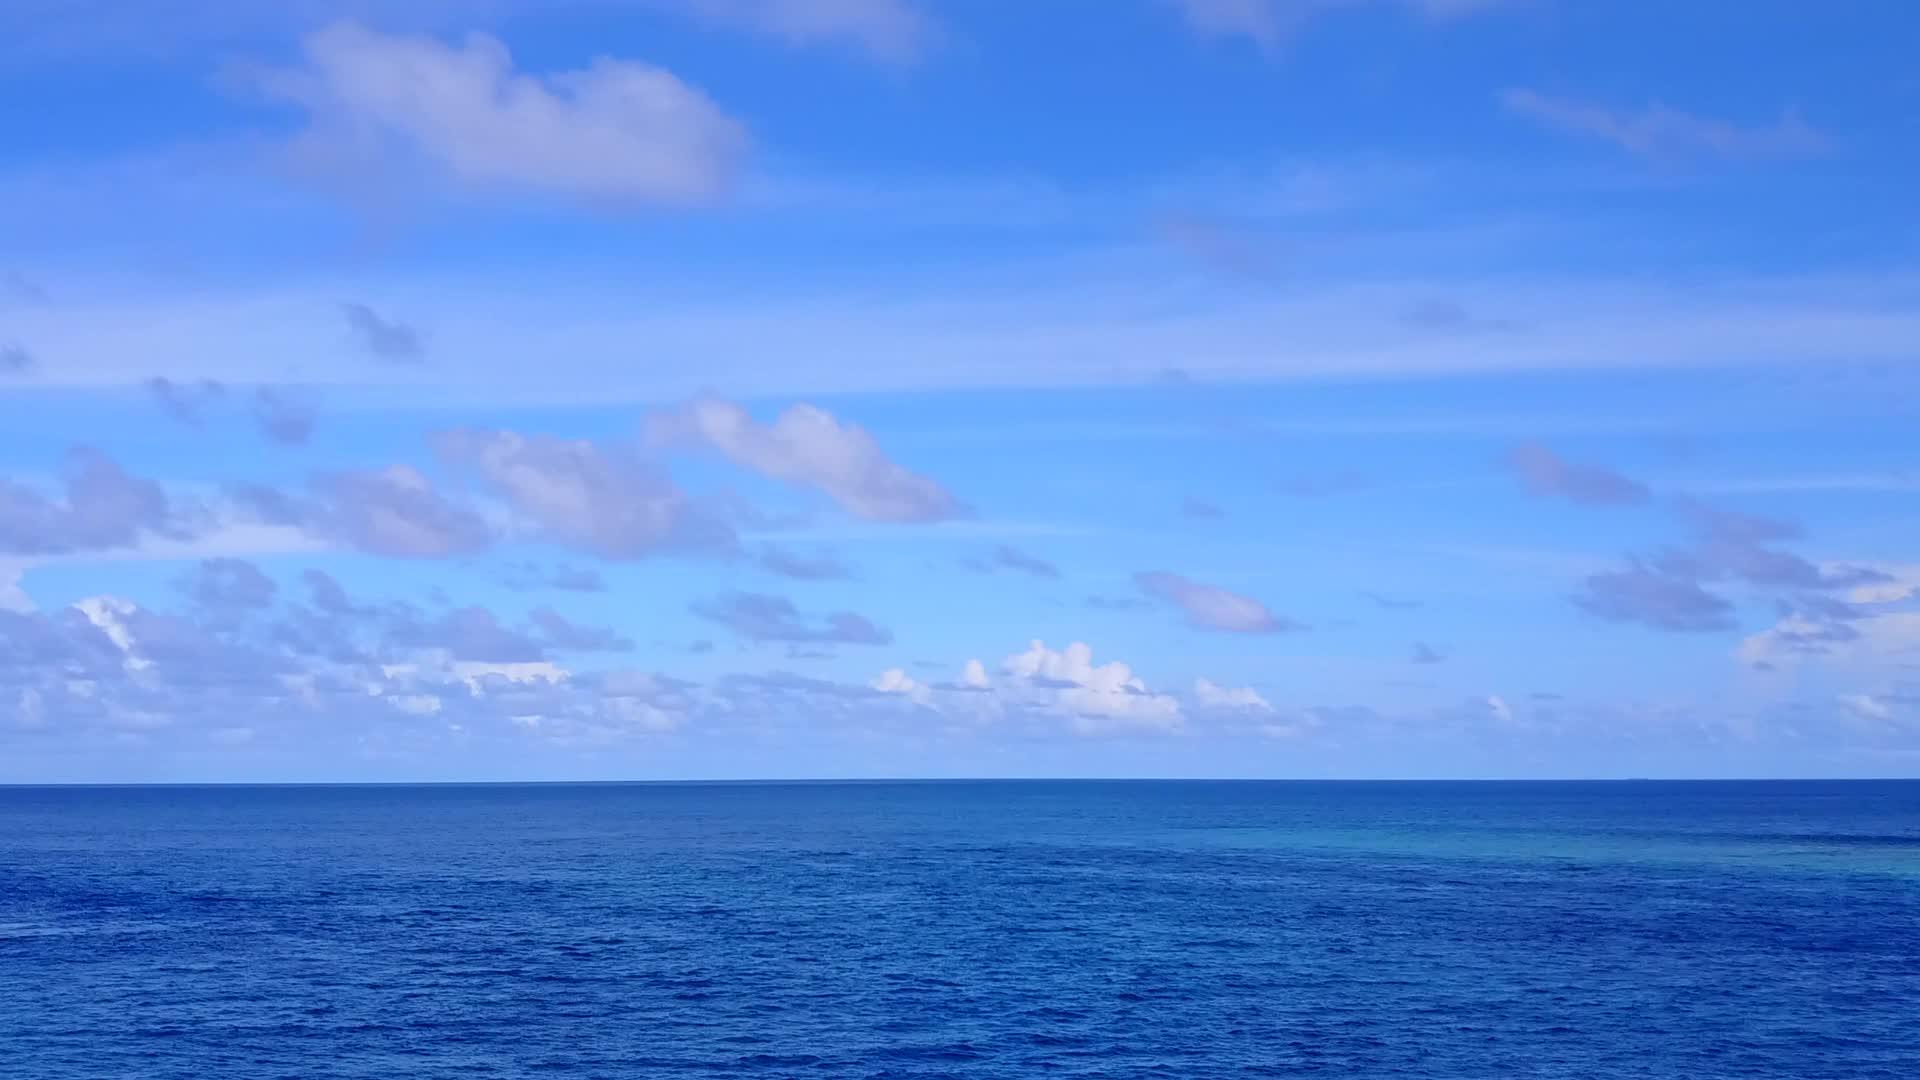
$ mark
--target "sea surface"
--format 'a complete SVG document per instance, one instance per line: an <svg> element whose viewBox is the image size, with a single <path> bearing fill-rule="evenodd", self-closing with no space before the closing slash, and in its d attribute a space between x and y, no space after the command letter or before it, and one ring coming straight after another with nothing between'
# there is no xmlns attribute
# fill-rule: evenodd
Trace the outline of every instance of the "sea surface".
<svg viewBox="0 0 1920 1080"><path fill-rule="evenodd" d="M1329 783L988 782L0 789L0 1077L39 1078L895 1077L1842 1078L1920 1078L1920 782Z"/></svg>

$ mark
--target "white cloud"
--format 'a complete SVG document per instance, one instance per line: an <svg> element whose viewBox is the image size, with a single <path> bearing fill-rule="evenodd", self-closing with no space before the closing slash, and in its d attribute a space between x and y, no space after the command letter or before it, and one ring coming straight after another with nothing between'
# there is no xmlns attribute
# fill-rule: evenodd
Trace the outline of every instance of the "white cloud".
<svg viewBox="0 0 1920 1080"><path fill-rule="evenodd" d="M928 687L911 678L901 668L890 668L883 672L869 684L873 689L882 693L901 696L917 703L925 704L930 701L931 693Z"/></svg>
<svg viewBox="0 0 1920 1080"><path fill-rule="evenodd" d="M571 672L549 661L501 662L457 661L448 665L448 670L472 690L478 691L487 679L503 679L511 683L561 683L571 678Z"/></svg>
<svg viewBox="0 0 1920 1080"><path fill-rule="evenodd" d="M137 671L151 667L151 662L134 654L137 643L127 621L139 610L131 601L111 596L95 596L78 600L71 606L77 610L113 644L124 656L123 663L128 671Z"/></svg>
<svg viewBox="0 0 1920 1080"><path fill-rule="evenodd" d="M1511 724L1514 720L1514 712L1508 702L1502 697L1498 695L1487 695L1482 702L1488 715L1495 720L1504 724Z"/></svg>
<svg viewBox="0 0 1920 1080"><path fill-rule="evenodd" d="M1271 713L1272 707L1266 699L1250 686L1237 688L1222 686L1203 677L1196 679L1194 686L1194 698L1202 706L1212 708L1246 710Z"/></svg>
<svg viewBox="0 0 1920 1080"><path fill-rule="evenodd" d="M1278 617L1258 600L1215 586L1204 584L1166 571L1149 571L1135 574L1135 582L1144 593L1179 607L1192 625L1204 629L1236 633L1270 633L1303 628L1292 620Z"/></svg>
<svg viewBox="0 0 1920 1080"><path fill-rule="evenodd" d="M1036 640L1025 651L1007 657L1001 666L1006 677L996 682L980 659L967 660L956 682L921 683L899 668L887 669L867 685L872 690L927 706L947 717L976 724L1011 719L1062 722L1074 734L1089 736L1134 733L1170 733L1182 730L1185 718L1178 698L1152 691L1126 664L1116 661L1095 665L1090 646L1077 642L1057 651ZM1247 691L1222 691L1238 700Z"/></svg>
<svg viewBox="0 0 1920 1080"><path fill-rule="evenodd" d="M782 481L821 490L852 515L870 520L892 522L938 521L961 515L963 509L945 487L890 460L865 428L841 422L824 410L805 403L790 406L770 424L758 423L739 405L706 397L675 413L656 416L649 426L653 437L661 443L705 443L737 464Z"/></svg>
<svg viewBox="0 0 1920 1080"><path fill-rule="evenodd" d="M702 93L663 69L639 62L600 58L584 69L539 76L517 72L507 48L494 38L473 33L457 48L427 37L389 36L344 21L308 36L302 67L246 72L259 91L305 108L311 124L295 148L325 166L383 164L401 154L470 187L549 191L599 202L691 202L712 198L727 186L747 142L742 127Z"/></svg>
<svg viewBox="0 0 1920 1080"><path fill-rule="evenodd" d="M1321 725L1319 719L1311 714L1303 714L1291 720L1271 722L1261 725L1258 731L1264 736L1276 739L1301 739L1313 734Z"/></svg>
<svg viewBox="0 0 1920 1080"><path fill-rule="evenodd" d="M1861 585L1850 590L1847 595L1848 602L1858 604L1891 604L1910 599L1920 594L1920 565L1904 564L1868 564L1857 564L1888 575L1889 580ZM1820 567L1823 573L1836 573L1846 568L1846 565L1824 564Z"/></svg>
<svg viewBox="0 0 1920 1080"><path fill-rule="evenodd" d="M1095 666L1091 646L1077 641L1058 651L1050 649L1041 641L1035 639L1024 652L1007 657L1002 666L1007 674L1026 681L1025 692L1044 706L1068 714L1076 730L1091 733L1118 728L1133 728L1168 731L1180 728L1183 719L1179 703L1174 697L1151 692L1124 662L1114 661ZM1002 693L1019 693L1012 687Z"/></svg>
<svg viewBox="0 0 1920 1080"><path fill-rule="evenodd" d="M1828 149L1828 140L1791 112L1784 113L1777 123L1767 126L1747 127L1674 109L1657 102L1639 110L1623 110L1551 97L1526 89L1511 89L1501 94L1502 103L1509 109L1557 129L1610 142L1635 154L1651 157L1710 155L1725 157L1786 157L1816 154Z"/></svg>
<svg viewBox="0 0 1920 1080"><path fill-rule="evenodd" d="M1838 699L1847 710L1855 716L1864 720L1881 722L1890 721L1893 715L1890 706L1874 697L1866 694L1842 694Z"/></svg>
<svg viewBox="0 0 1920 1080"><path fill-rule="evenodd" d="M1920 611L1879 611L1868 605L1860 617L1839 622L1818 620L1801 613L1787 614L1769 628L1742 639L1734 655L1745 664L1781 668L1811 665L1859 670L1876 670L1920 657Z"/></svg>

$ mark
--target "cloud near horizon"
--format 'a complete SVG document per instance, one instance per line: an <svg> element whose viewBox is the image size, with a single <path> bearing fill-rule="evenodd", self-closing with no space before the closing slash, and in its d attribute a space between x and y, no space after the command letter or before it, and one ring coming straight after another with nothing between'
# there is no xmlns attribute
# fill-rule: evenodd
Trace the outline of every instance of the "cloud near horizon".
<svg viewBox="0 0 1920 1080"><path fill-rule="evenodd" d="M1112 6L936 4L923 0L302 0L290 4L0 3L0 96L36 105L0 114L0 780L838 775L1885 775L1920 757L1920 481L1911 450L1920 404L1920 252L1902 214L1920 183L1901 86L1920 12L1881 2L1853 18L1759 15L1729 0L1671 9L1508 0L1145 0Z"/></svg>

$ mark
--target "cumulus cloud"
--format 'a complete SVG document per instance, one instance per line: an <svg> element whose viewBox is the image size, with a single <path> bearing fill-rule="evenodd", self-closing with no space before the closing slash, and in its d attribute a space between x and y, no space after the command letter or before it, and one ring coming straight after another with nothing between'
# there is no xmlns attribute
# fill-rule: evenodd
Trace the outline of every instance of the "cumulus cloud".
<svg viewBox="0 0 1920 1080"><path fill-rule="evenodd" d="M289 69L254 69L241 75L261 93L304 109L309 123L296 148L303 156L331 167L385 165L397 160L434 170L453 182L473 189L550 192L598 203L687 203L709 199L726 188L746 145L745 131L707 96L660 67L602 57L582 69L545 75L521 73L501 41L474 33L456 47L425 37L389 36L346 22L312 33L305 41L303 63Z"/></svg>
<svg viewBox="0 0 1920 1080"><path fill-rule="evenodd" d="M0 478L0 554L31 556L54 555L131 546L149 536L183 538L191 533L190 509L176 504L156 482L129 474L103 452L85 447L69 451L62 473L62 492L58 497Z"/></svg>
<svg viewBox="0 0 1920 1080"><path fill-rule="evenodd" d="M1059 728L1079 736L1113 736L1175 733L1183 730L1186 720L1180 697L1153 691L1122 661L1095 664L1091 647L1077 641L1058 651L1035 639L1024 651L1009 656L1001 663L1002 678L995 680L980 659L967 660L957 681L922 682L898 667L886 669L859 691L907 701L967 727L1008 722ZM1196 685L1193 703L1218 715L1264 713L1271 707L1252 689L1222 687L1202 679Z"/></svg>
<svg viewBox="0 0 1920 1080"><path fill-rule="evenodd" d="M1197 678L1194 685L1194 699L1203 708L1234 710L1248 710L1258 712L1272 712L1272 706L1264 697L1251 687L1236 688L1219 685L1205 678Z"/></svg>
<svg viewBox="0 0 1920 1080"><path fill-rule="evenodd" d="M1201 629L1235 633L1270 633L1303 629L1302 625L1292 620L1277 616L1258 600L1215 586L1200 583L1174 573L1163 571L1143 571L1134 576L1135 584L1147 595L1180 608L1190 624Z"/></svg>
<svg viewBox="0 0 1920 1080"><path fill-rule="evenodd" d="M869 520L889 522L930 522L959 517L964 511L953 495L938 483L890 460L866 429L839 421L823 409L799 403L782 412L771 424L761 424L737 404L710 398L695 401L680 411L654 417L649 426L654 440L667 444L707 445L738 465L774 479L822 491L852 515Z"/></svg>
<svg viewBox="0 0 1920 1080"><path fill-rule="evenodd" d="M342 311L354 340L363 350L380 360L397 363L413 363L423 358L424 348L421 336L415 328L397 320L384 317L366 304L349 302L342 305Z"/></svg>
<svg viewBox="0 0 1920 1080"><path fill-rule="evenodd" d="M1025 681L1029 703L1067 715L1075 729L1087 733L1120 728L1168 731L1178 729L1184 721L1178 700L1170 696L1151 692L1124 662L1114 661L1095 666L1091 646L1077 641L1058 651L1048 648L1043 641L1033 640L1025 651L1006 657L1001 669L1012 678Z"/></svg>
<svg viewBox="0 0 1920 1080"><path fill-rule="evenodd" d="M211 380L183 383L163 377L154 377L147 380L144 387L149 396L162 411L175 420L195 427L203 423L205 411L225 398L226 388L221 383Z"/></svg>
<svg viewBox="0 0 1920 1080"><path fill-rule="evenodd" d="M1784 112L1776 123L1763 126L1745 126L1681 111L1656 102L1640 109L1620 109L1548 96L1529 89L1515 88L1503 92L1500 99L1507 109L1562 132L1603 140L1635 154L1648 157L1680 157L1777 158L1815 155L1830 149L1829 139L1808 126L1795 112Z"/></svg>
<svg viewBox="0 0 1920 1080"><path fill-rule="evenodd" d="M932 691L929 687L911 678L902 668L889 668L876 677L870 684L873 689L884 694L900 696L919 704L930 703Z"/></svg>
<svg viewBox="0 0 1920 1080"><path fill-rule="evenodd" d="M738 543L730 525L694 503L661 468L625 447L585 440L523 435L509 431L461 430L438 435L434 445L444 460L475 470L512 508L553 539L613 559L634 559L666 551L731 552Z"/></svg>
<svg viewBox="0 0 1920 1080"><path fill-rule="evenodd" d="M892 635L863 616L845 611L832 613L819 620L810 620L801 614L790 600L777 595L736 591L693 605L692 613L726 626L738 635L751 641L867 645L884 645L892 642Z"/></svg>
<svg viewBox="0 0 1920 1080"><path fill-rule="evenodd" d="M687 683L637 671L570 672L545 660L528 660L534 646L484 612L466 608L425 620L394 608L362 609L376 626L391 630L378 661L307 651L298 635L281 635L264 625L198 621L155 612L120 598L96 597L57 611L24 614L0 611L0 701L21 704L18 712L73 739L142 742L164 737L177 745L234 745L251 738L271 740L298 729L307 740L338 734L357 753L396 735L457 737L532 738L555 744L605 742L674 729L699 707ZM242 737L232 720L236 717L257 718ZM324 725L301 727L308 718L324 719Z"/></svg>
<svg viewBox="0 0 1920 1080"><path fill-rule="evenodd" d="M250 734L271 741L298 731L305 751L337 734L356 755L394 734L533 739L549 743L601 742L676 728L701 706L690 684L634 671L571 672L546 657L545 650L615 651L631 644L609 630L578 624L545 608L534 611L524 627L509 626L488 609L471 606L426 614L405 603L358 604L329 574L312 569L301 576L309 602L278 604L273 583L248 562L206 560L181 582L191 601L183 614L165 614L119 598L102 595L50 612L0 612L0 729L7 706L31 704L33 720L82 741L168 739L173 745L238 744L233 717L251 717ZM724 715L726 702L709 702L708 714Z"/></svg>
<svg viewBox="0 0 1920 1080"><path fill-rule="evenodd" d="M1529 443L1514 448L1507 457L1507 463L1515 472L1528 492L1537 496L1562 498L1572 502L1590 505L1619 505L1645 502L1651 496L1645 486L1605 467L1570 462L1538 443Z"/></svg>
<svg viewBox="0 0 1920 1080"><path fill-rule="evenodd" d="M984 556L978 556L965 560L964 565L975 572L988 573L1003 569L1045 578L1058 578L1061 572L1054 563L1002 543Z"/></svg>
<svg viewBox="0 0 1920 1080"><path fill-rule="evenodd" d="M290 392L266 387L259 387L254 392L251 405L252 416L260 433L270 441L283 445L298 445L306 443L310 438L316 422L316 411L312 403Z"/></svg>

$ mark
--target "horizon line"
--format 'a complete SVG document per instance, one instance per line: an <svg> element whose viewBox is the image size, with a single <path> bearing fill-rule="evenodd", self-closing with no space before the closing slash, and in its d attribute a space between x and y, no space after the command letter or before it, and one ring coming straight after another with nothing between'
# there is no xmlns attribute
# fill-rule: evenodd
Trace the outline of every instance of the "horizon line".
<svg viewBox="0 0 1920 1080"><path fill-rule="evenodd" d="M1292 777L1169 777L1121 776L1005 777L983 776L975 777L853 777L622 779L437 780L323 780L301 781L209 780L0 782L0 791L62 789L474 787L597 786L802 786L1116 783L1131 784L1622 784L1649 783L1720 784L1757 783L1920 783L1918 776L1736 777L1637 776L1603 777L1356 777L1334 778Z"/></svg>

